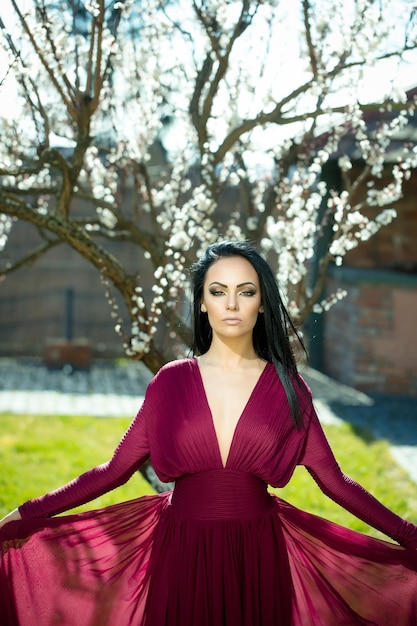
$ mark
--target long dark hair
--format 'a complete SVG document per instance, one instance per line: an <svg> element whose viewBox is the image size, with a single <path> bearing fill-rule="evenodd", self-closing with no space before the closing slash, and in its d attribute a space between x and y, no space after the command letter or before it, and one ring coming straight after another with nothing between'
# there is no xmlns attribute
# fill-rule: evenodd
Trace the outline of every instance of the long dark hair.
<svg viewBox="0 0 417 626"><path fill-rule="evenodd" d="M278 375L284 387L294 425L300 427L303 422L298 399L294 386L295 382L299 381L296 361L290 339L290 333L294 339L305 353L304 345L283 303L280 293L278 284L270 266L250 243L227 241L213 244L209 246L202 257L192 266L193 290L192 315L193 321L193 341L192 350L194 355L201 355L207 352L211 344L212 338L212 330L209 323L207 314L201 311L205 278L207 271L214 261L226 257L239 256L245 258L253 267L257 273L260 285L263 312L258 314L258 318L253 330L253 343L255 351L258 357L266 361L274 363Z"/></svg>

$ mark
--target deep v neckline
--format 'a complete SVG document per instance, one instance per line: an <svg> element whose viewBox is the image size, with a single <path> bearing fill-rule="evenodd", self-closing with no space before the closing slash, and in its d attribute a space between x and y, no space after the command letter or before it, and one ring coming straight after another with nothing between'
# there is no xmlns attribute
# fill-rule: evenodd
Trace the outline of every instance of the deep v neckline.
<svg viewBox="0 0 417 626"><path fill-rule="evenodd" d="M224 463L222 457L218 438L212 411L209 402L199 364L198 363L198 359L194 357L194 361L199 383L202 391L202 394L211 423L211 428L216 446L217 453L222 469L226 469L228 465L238 429L246 412L252 401L270 363L266 361L266 363L253 387L245 405L244 406L242 411L237 420L233 433L228 451Z"/></svg>

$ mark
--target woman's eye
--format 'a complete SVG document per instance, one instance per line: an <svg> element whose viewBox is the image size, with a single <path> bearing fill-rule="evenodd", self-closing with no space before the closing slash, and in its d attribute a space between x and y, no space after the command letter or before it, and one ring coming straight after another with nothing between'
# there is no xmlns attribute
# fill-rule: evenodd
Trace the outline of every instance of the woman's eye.
<svg viewBox="0 0 417 626"><path fill-rule="evenodd" d="M215 296L221 296L225 294L225 291L220 289L213 289L209 291L210 295ZM246 297L250 297L256 295L256 291L252 290L245 290L243 291L238 294Z"/></svg>

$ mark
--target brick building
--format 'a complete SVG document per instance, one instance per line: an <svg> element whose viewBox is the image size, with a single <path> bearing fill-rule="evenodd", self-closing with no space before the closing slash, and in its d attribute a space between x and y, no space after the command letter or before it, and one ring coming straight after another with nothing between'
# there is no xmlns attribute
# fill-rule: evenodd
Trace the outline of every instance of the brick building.
<svg viewBox="0 0 417 626"><path fill-rule="evenodd" d="M397 218L389 225L384 227L368 241L348 253L342 267L332 267L328 273L327 294L338 288L346 289L348 296L329 310L320 320L316 319L315 339L311 343L313 365L340 381L353 387L365 391L417 396L417 182L415 174L404 185L404 195L396 204ZM387 161L395 162L404 141L417 146L417 119L415 115L413 122L395 138L388 151ZM344 150L349 154L349 146L344 145ZM332 179L336 175L333 162ZM368 217L373 218L372 213L368 211ZM370 115L370 125L374 121Z"/></svg>

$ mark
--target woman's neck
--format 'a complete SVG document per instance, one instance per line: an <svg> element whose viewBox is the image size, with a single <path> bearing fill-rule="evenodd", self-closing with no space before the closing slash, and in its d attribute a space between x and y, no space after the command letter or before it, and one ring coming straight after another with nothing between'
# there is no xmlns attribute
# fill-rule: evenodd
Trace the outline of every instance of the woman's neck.
<svg viewBox="0 0 417 626"><path fill-rule="evenodd" d="M252 342L224 342L213 338L212 344L206 353L200 357L200 361L208 365L215 365L227 369L237 369L250 367L260 360L255 351Z"/></svg>

